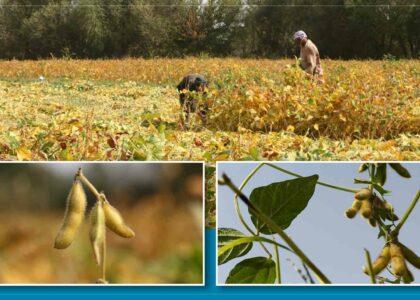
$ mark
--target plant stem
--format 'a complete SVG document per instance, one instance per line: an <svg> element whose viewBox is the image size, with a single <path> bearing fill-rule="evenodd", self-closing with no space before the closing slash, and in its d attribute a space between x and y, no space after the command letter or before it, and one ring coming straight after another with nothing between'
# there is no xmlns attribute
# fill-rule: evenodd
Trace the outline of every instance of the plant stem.
<svg viewBox="0 0 420 300"><path fill-rule="evenodd" d="M102 247L103 247L102 252L103 250L103 254L102 269L102 277L103 283L107 283L106 278L106 239L104 236L104 241Z"/></svg>
<svg viewBox="0 0 420 300"><path fill-rule="evenodd" d="M238 196L236 193L234 196L235 209L240 220L243 225L248 231L250 233L255 236L258 236L259 234L254 232L248 225L244 219L244 218L240 210L239 204L238 201ZM258 170L263 166L263 164L259 164L254 170L249 173L242 183L239 188L241 191ZM269 258L273 257L272 256L271 253L265 246L261 241L260 244L264 251L268 254Z"/></svg>
<svg viewBox="0 0 420 300"><path fill-rule="evenodd" d="M274 245L275 256L276 262L276 276L278 284L281 284L281 267L280 263L279 250L277 245ZM273 240L275 241L275 239L273 236Z"/></svg>
<svg viewBox="0 0 420 300"><path fill-rule="evenodd" d="M81 168L80 168L77 175L76 175L88 188L95 196L98 199L100 199L101 195L93 185L84 175L82 172Z"/></svg>
<svg viewBox="0 0 420 300"><path fill-rule="evenodd" d="M400 230L407 220L414 208L418 201L420 197L420 190L418 190L415 196L407 210L404 214L400 221L397 225L393 231L393 235L397 236Z"/></svg>
<svg viewBox="0 0 420 300"><path fill-rule="evenodd" d="M371 258L369 251L366 249L364 249L365 251L366 258L369 271L370 279L371 279L371 283L376 284L375 274L374 276L373 271L373 270Z"/></svg>
<svg viewBox="0 0 420 300"><path fill-rule="evenodd" d="M308 268L305 263L302 263L303 267L304 268L308 279L311 284L315 284L315 282L312 277L309 270L308 269Z"/></svg>
<svg viewBox="0 0 420 300"><path fill-rule="evenodd" d="M343 191L351 193L356 193L359 191L357 190L338 186L334 185L319 181L317 181L317 184L334 189ZM297 174L277 166L271 163L261 163L277 170L295 177L296 177L300 178L304 176Z"/></svg>
<svg viewBox="0 0 420 300"><path fill-rule="evenodd" d="M249 198L242 193L232 182L229 177L225 174L223 174L223 181L220 181L220 184L225 184L235 192L238 196L249 208L257 217L281 237L301 260L314 272L318 279L322 283L327 284L332 283L322 272L305 254L294 242L283 230L280 226L279 226L267 216L258 209L254 204L250 202Z"/></svg>

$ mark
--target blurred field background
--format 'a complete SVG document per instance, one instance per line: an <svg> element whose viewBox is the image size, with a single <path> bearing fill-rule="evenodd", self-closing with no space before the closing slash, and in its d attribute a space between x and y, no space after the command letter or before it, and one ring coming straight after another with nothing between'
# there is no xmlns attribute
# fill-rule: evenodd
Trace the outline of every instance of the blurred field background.
<svg viewBox="0 0 420 300"><path fill-rule="evenodd" d="M137 235L132 239L124 239L107 230L107 279L112 283L163 283L202 283L203 229L204 225L202 205L202 164L152 164L94 164L72 163L28 164L0 164L0 218L2 225L0 229L0 283L94 283L99 276L99 270L95 263L88 235L89 223L86 219L77 237L70 247L64 250L53 249L53 243L64 216L66 198L72 183L75 172L81 166L84 173L97 188L104 191L112 205L116 207ZM85 189L88 199L88 210L95 201L89 191Z"/></svg>

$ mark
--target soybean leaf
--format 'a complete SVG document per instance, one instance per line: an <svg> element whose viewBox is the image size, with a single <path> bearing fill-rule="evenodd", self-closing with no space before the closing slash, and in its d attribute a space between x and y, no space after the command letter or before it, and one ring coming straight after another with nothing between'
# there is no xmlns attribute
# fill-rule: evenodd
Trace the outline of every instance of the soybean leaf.
<svg viewBox="0 0 420 300"><path fill-rule="evenodd" d="M373 185L374 189L378 191L381 195L389 194L390 192L390 191L383 188L379 184L375 183L371 184Z"/></svg>
<svg viewBox="0 0 420 300"><path fill-rule="evenodd" d="M317 174L312 176L299 178L270 184L270 185L259 187L252 191L250 197L250 201L261 210L261 212L269 217L279 226L283 229L288 228L292 222L305 208L313 195L317 181L319 177ZM251 219L258 231L264 234L273 234L269 227L259 221L259 220L250 209Z"/></svg>
<svg viewBox="0 0 420 300"><path fill-rule="evenodd" d="M355 184L371 184L373 183L369 180L366 180L355 178L354 181Z"/></svg>
<svg viewBox="0 0 420 300"><path fill-rule="evenodd" d="M227 284L270 284L274 283L276 278L275 263L273 260L265 257L253 257L255 258L246 259L238 263L230 272L228 277L226 281Z"/></svg>
<svg viewBox="0 0 420 300"><path fill-rule="evenodd" d="M366 171L367 169L368 171L369 164L365 163L364 163L360 165L358 171L360 173L362 173Z"/></svg>
<svg viewBox="0 0 420 300"><path fill-rule="evenodd" d="M399 175L402 177L407 178L411 178L411 176L407 169L403 167L400 163L389 163L390 167Z"/></svg>
<svg viewBox="0 0 420 300"><path fill-rule="evenodd" d="M383 186L385 183L387 178L386 167L386 163L379 163L377 168L376 171L375 178L375 182L381 186Z"/></svg>
<svg viewBox="0 0 420 300"><path fill-rule="evenodd" d="M225 252L229 251L232 248L240 245L247 244L255 242L262 242L267 243L278 246L279 247L283 249L291 252L294 253L290 248L273 240L260 236L245 236L247 237L242 237L232 240L229 242L219 247L217 253L218 257L222 256Z"/></svg>
<svg viewBox="0 0 420 300"><path fill-rule="evenodd" d="M231 260L245 255L251 250L253 244L251 241L250 243L246 243L238 245L230 249L219 256L218 257L218 264L220 265L225 263ZM219 228L218 231L218 248L222 247L234 240L241 238L246 237L243 233L235 229L229 228Z"/></svg>

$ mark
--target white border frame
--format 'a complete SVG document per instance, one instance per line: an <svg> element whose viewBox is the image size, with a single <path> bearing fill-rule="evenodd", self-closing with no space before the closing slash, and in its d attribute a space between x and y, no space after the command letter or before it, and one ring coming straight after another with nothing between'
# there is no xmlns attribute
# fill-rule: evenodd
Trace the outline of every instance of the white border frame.
<svg viewBox="0 0 420 300"><path fill-rule="evenodd" d="M166 287L172 287L205 286L206 272L206 253L205 232L206 228L205 215L205 161L0 161L0 168L2 164L77 164L81 165L86 164L201 164L202 168L202 283L187 283L183 284L169 283L164 284L144 283L134 283L102 284L94 284L88 283L84 284L76 283L75 284L69 283L42 283L38 284L34 283L12 283L4 284L0 283L0 289L3 287L75 287L96 287L101 288L124 287L157 287L161 286Z"/></svg>
<svg viewBox="0 0 420 300"><path fill-rule="evenodd" d="M359 287L388 287L386 288L395 287L416 287L420 286L420 283L394 285L386 284L358 283L342 283L322 284L318 283L314 284L294 283L268 284L228 284L219 282L219 269L217 252L218 250L218 230L219 226L218 219L218 211L219 207L218 190L219 185L218 182L219 164L258 164L262 163L285 164L351 164L374 163L391 163L414 164L420 164L418 161L218 161L216 164L216 187L215 191L216 203L216 221L215 226L216 242L215 249L216 253L215 258L216 269L215 276L216 276L215 281L217 287L268 287L276 287L280 288L285 287L344 287L352 286Z"/></svg>

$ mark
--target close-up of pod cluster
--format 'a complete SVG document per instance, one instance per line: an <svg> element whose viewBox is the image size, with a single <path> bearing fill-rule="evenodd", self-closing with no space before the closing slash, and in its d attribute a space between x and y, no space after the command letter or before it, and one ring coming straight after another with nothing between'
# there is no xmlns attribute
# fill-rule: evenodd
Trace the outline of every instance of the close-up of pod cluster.
<svg viewBox="0 0 420 300"><path fill-rule="evenodd" d="M355 217L358 212L363 218L367 219L370 225L376 228L378 218L381 217L385 219L393 222L399 219L397 215L393 211L393 206L389 203L383 200L373 193L371 189L365 188L356 193L354 200L351 207L346 210L346 216L351 219Z"/></svg>
<svg viewBox="0 0 420 300"><path fill-rule="evenodd" d="M383 248L380 254L377 258L372 264L372 274L376 276L385 269L389 264L391 267L391 271L396 277L401 278L404 283L410 283L414 281L414 277L408 267L406 262L410 263L414 268L420 269L420 258L410 249L401 243L396 241L394 241L386 244ZM364 266L363 271L369 275L369 267Z"/></svg>
<svg viewBox="0 0 420 300"><path fill-rule="evenodd" d="M124 238L133 238L136 234L125 222L119 211L109 203L104 193L99 193L86 177L82 173L80 169L75 176L70 192L67 198L65 215L60 229L56 237L54 244L54 248L59 249L65 249L69 247L77 235L79 229L85 217L87 205L87 198L83 186L84 183L88 188L96 197L96 202L90 212L90 239L96 264L102 268L101 278L97 280L97 283L107 283L106 278L106 228L110 229L114 233Z"/></svg>
<svg viewBox="0 0 420 300"><path fill-rule="evenodd" d="M369 187L361 189L355 193L354 200L351 207L347 209L345 213L348 218L352 219L359 213L364 218L374 227L379 227L379 237L383 236L386 242L380 254L372 264L363 267L363 272L368 275L375 276L382 272L386 268L390 265L390 271L396 277L396 281L408 284L414 282L414 276L407 266L407 262L419 270L420 266L420 258L410 249L398 241L398 235L403 222L398 225L394 223L400 219L394 212L393 206L382 197L388 191L382 189L387 179L387 165L401 177L406 178L411 178L410 174L400 163L385 163L373 164L363 163L359 169L359 174L368 170L370 175ZM374 189L380 193L380 196L375 193ZM387 226L386 221L392 222ZM362 182L364 180L354 180Z"/></svg>

